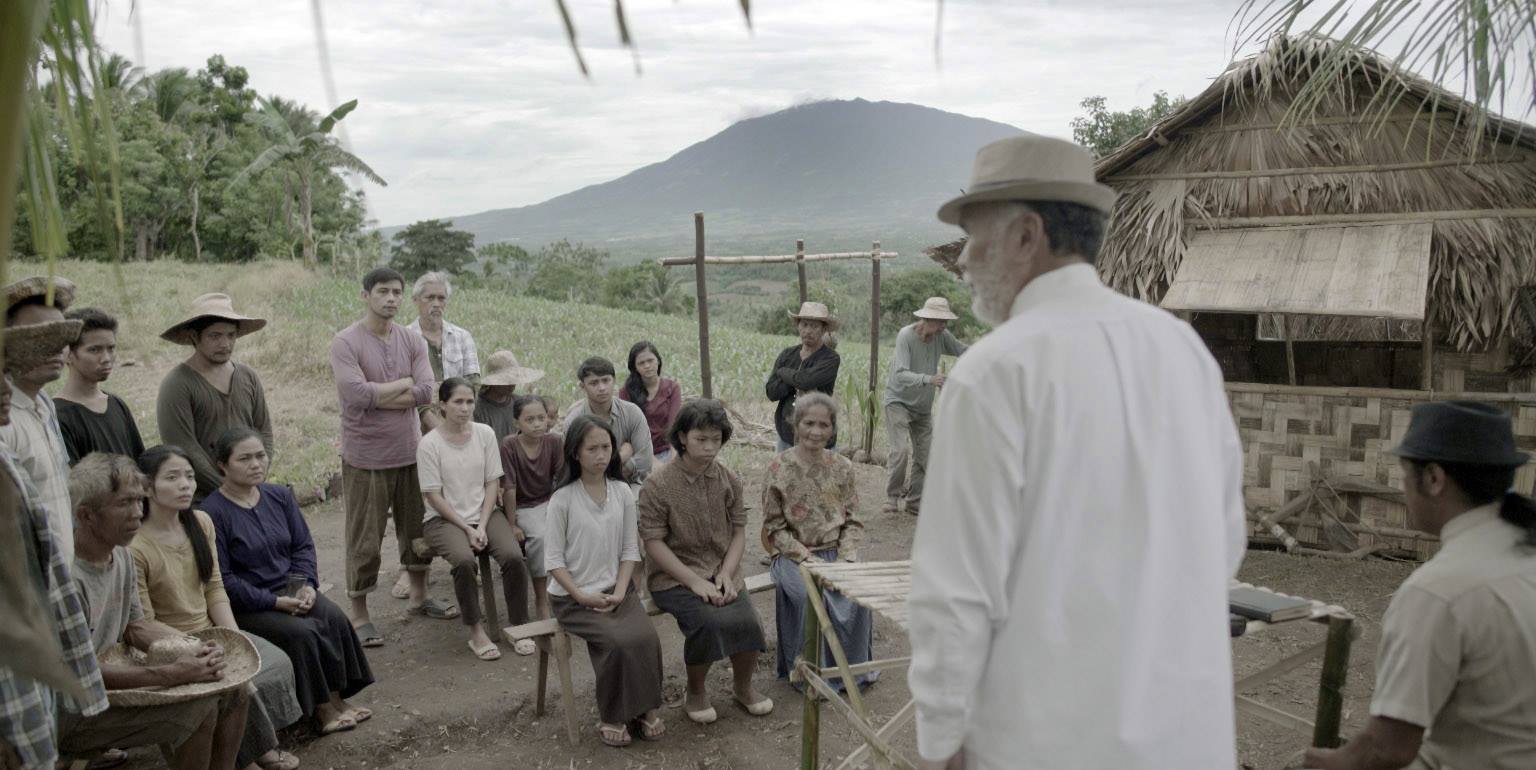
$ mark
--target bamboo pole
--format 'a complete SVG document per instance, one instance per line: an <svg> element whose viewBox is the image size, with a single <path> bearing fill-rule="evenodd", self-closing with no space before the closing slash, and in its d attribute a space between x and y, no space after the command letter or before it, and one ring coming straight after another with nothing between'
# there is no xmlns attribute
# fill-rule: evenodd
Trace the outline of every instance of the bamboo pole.
<svg viewBox="0 0 1536 770"><path fill-rule="evenodd" d="M1508 208L1423 212L1297 215L1276 216L1215 218L1193 221L1192 226L1198 230L1208 230L1244 227L1294 227L1298 229L1363 224L1418 223L1471 219L1525 219L1536 218L1536 208Z"/></svg>
<svg viewBox="0 0 1536 770"><path fill-rule="evenodd" d="M1279 326L1282 340L1284 341L1289 385L1296 386L1297 382L1294 347L1288 327L1288 317L1283 314L1277 314L1275 318Z"/></svg>
<svg viewBox="0 0 1536 770"><path fill-rule="evenodd" d="M726 256L705 256L705 264L785 264L797 262L797 256L793 254L779 255ZM803 262L836 261L858 259L869 259L872 255L868 252L837 252L835 253L807 254L803 256ZM684 266L693 265L697 257L667 257L656 261L664 267ZM899 252L881 252L879 257L882 261L899 258Z"/></svg>
<svg viewBox="0 0 1536 770"><path fill-rule="evenodd" d="M812 686L805 686L803 692L801 770L819 770L819 739L820 705L817 692ZM820 671L820 653L821 641L820 626L813 607L807 602L803 616L804 641L798 666L804 666L813 671ZM807 594L818 590L813 582L806 581Z"/></svg>
<svg viewBox="0 0 1536 770"><path fill-rule="evenodd" d="M1433 361L1434 351L1433 330L1430 308L1426 302L1425 316L1421 329L1421 390L1430 391L1434 390L1433 385Z"/></svg>
<svg viewBox="0 0 1536 770"><path fill-rule="evenodd" d="M803 305L808 299L808 292L807 275L805 263L805 252L803 239L796 241L796 249L795 260L797 268L799 302Z"/></svg>
<svg viewBox="0 0 1536 770"><path fill-rule="evenodd" d="M1352 637L1352 619L1348 617L1331 616L1328 621L1328 631L1314 723L1313 747L1330 748L1340 745L1340 730L1344 697L1344 689L1347 678Z"/></svg>
<svg viewBox="0 0 1536 770"><path fill-rule="evenodd" d="M871 293L871 315L868 400L870 405L866 412L863 448L866 453L872 452L873 448L875 417L874 407L878 384L878 370L880 335L881 255L880 241L875 241L872 245L870 256L872 274Z"/></svg>
<svg viewBox="0 0 1536 770"><path fill-rule="evenodd" d="M704 399L713 398L710 355L710 350L705 252L705 229L703 212L694 213L696 244L694 263L696 284L696 307L699 328L700 368L701 389Z"/></svg>
<svg viewBox="0 0 1536 770"><path fill-rule="evenodd" d="M1311 175L1321 175L1425 170L1449 167L1465 167L1476 165L1522 163L1527 159L1516 154L1505 158L1488 158L1469 161L1462 158L1398 163L1235 170L1113 175L1103 181L1110 183L1140 181L1220 179L1245 179Z"/></svg>

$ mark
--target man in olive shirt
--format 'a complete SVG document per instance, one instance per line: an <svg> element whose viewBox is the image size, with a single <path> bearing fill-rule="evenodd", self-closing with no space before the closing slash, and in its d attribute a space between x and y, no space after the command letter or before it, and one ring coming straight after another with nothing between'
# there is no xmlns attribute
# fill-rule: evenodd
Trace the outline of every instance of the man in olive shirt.
<svg viewBox="0 0 1536 770"><path fill-rule="evenodd" d="M913 313L919 320L901 329L897 337L883 399L889 443L887 501L883 511L894 514L901 506L904 497L906 512L916 516L919 511L932 432L932 412L935 390L944 384L945 375L938 372L941 355L959 356L968 348L946 329L948 322L957 319L945 297L929 297L921 308Z"/></svg>
<svg viewBox="0 0 1536 770"><path fill-rule="evenodd" d="M1516 472L1530 457L1516 450L1511 418L1500 409L1475 401L1422 403L1414 408L1406 436L1393 453L1401 458L1409 520L1415 528L1441 536L1442 548L1397 589L1384 618L1376 668L1377 682L1366 727L1341 750L1308 750L1305 767L1339 770L1395 770L1406 767L1428 770L1510 770L1536 768L1536 501L1511 491Z"/></svg>

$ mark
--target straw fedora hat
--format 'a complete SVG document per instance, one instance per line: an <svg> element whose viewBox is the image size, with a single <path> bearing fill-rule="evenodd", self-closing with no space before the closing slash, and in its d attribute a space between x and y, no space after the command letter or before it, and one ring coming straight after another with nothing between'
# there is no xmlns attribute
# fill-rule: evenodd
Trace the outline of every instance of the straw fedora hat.
<svg viewBox="0 0 1536 770"><path fill-rule="evenodd" d="M820 321L826 325L829 331L834 331L840 326L840 322L832 315L826 305L821 302L803 302L798 312L788 312L789 317L795 321L806 320Z"/></svg>
<svg viewBox="0 0 1536 770"><path fill-rule="evenodd" d="M1093 158L1086 149L1069 141L1029 133L987 144L977 152L970 184L965 193L943 204L937 214L939 220L948 224L958 224L961 209L966 204L989 201L1047 201L1077 203L1110 214L1116 195L1113 189L1095 181Z"/></svg>
<svg viewBox="0 0 1536 770"><path fill-rule="evenodd" d="M163 340L183 345L194 345L191 325L196 321L209 317L233 323L237 326L237 336L244 336L255 332L265 327L267 320L244 316L233 310L231 298L225 293L208 293L200 296L193 300L191 310L186 319L170 327L160 335Z"/></svg>
<svg viewBox="0 0 1536 770"><path fill-rule="evenodd" d="M530 384L543 378L546 373L542 370L520 366L514 354L506 350L497 350L486 360L486 371L481 375L480 386L513 386Z"/></svg>
<svg viewBox="0 0 1536 770"><path fill-rule="evenodd" d="M221 679L213 682L193 683L169 687L150 687L107 690L110 707L135 707L171 704L218 694L245 685L257 672L261 665L260 654L248 638L238 631L215 627L191 633L190 637L162 640L152 645L148 655L119 645L114 645L102 653L102 662L115 665L161 665L170 663L184 655L194 653L206 641L214 641L223 648L225 668Z"/></svg>
<svg viewBox="0 0 1536 770"><path fill-rule="evenodd" d="M922 319L945 320L955 320L959 317L952 312L947 298L936 296L927 299L922 308L913 312L914 316Z"/></svg>
<svg viewBox="0 0 1536 770"><path fill-rule="evenodd" d="M49 278L38 276L33 276L10 284L4 287L7 309L28 298L46 296L49 284ZM63 311L73 302L77 286L72 281L59 277L52 278L54 294L53 306Z"/></svg>
<svg viewBox="0 0 1536 770"><path fill-rule="evenodd" d="M74 343L79 337L83 322L79 320L56 320L42 323L12 326L4 329L4 371L18 374L30 371L58 354L67 346Z"/></svg>

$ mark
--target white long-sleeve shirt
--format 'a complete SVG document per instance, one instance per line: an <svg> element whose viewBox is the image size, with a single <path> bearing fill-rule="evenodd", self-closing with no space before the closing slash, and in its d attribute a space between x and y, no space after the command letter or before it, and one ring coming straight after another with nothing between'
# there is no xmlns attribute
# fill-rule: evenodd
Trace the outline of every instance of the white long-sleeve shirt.
<svg viewBox="0 0 1536 770"><path fill-rule="evenodd" d="M1168 313L1106 289L1089 265L1072 265L1035 278L1015 299L1010 319L972 347L951 373L940 397L928 484L915 537L910 617L913 660L908 678L917 705L918 750L927 759L942 759L965 747L968 770L1232 768L1237 763L1226 589L1245 551L1241 450L1218 367L1193 329Z"/></svg>

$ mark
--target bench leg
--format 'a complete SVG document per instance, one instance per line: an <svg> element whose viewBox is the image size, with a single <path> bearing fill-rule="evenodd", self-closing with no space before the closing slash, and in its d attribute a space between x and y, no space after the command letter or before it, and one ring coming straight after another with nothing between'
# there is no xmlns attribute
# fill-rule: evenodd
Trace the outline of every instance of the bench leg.
<svg viewBox="0 0 1536 770"><path fill-rule="evenodd" d="M563 707L569 742L573 746L578 745L579 741L578 727L571 669L571 648L570 635L561 630L554 633L555 653L561 686Z"/></svg>
<svg viewBox="0 0 1536 770"><path fill-rule="evenodd" d="M1314 724L1313 746L1325 748L1337 747L1341 744L1340 735L1345 682L1347 677L1352 639L1352 618L1330 616Z"/></svg>
<svg viewBox="0 0 1536 770"><path fill-rule="evenodd" d="M550 654L548 640L542 639L538 641L539 651L536 696L536 707L535 716L543 717L546 710L546 696L548 669L548 663Z"/></svg>
<svg viewBox="0 0 1536 770"><path fill-rule="evenodd" d="M488 549L483 549L478 555L478 560L484 610L484 616L487 629L497 629L501 627L496 600L496 587L499 582L496 578L496 574L491 567L491 562Z"/></svg>
<svg viewBox="0 0 1536 770"><path fill-rule="evenodd" d="M816 770L819 766L819 743L820 707L817 690L807 681L802 681L804 700L802 718L801 770ZM821 629L813 608L807 602L803 624L804 638L799 665L807 665L814 671L820 671ZM807 581L807 592L819 590L814 583Z"/></svg>

